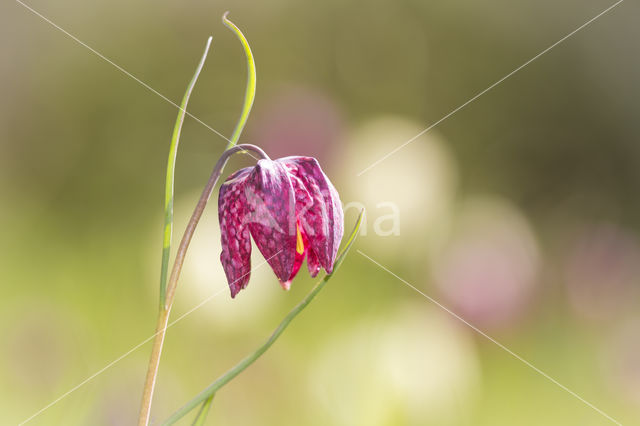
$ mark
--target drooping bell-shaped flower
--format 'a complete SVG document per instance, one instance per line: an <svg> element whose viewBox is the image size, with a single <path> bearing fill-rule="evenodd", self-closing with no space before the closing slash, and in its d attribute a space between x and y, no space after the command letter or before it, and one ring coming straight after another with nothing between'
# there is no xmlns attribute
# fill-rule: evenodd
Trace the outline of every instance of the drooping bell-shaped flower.
<svg viewBox="0 0 640 426"><path fill-rule="evenodd" d="M248 284L250 273L251 237L279 280L284 289L288 289L306 257L309 271L312 277L316 277L321 267L331 274L343 231L343 212L337 191L322 170L316 159L309 157L292 156L274 160L260 159L255 167L244 168L230 175L220 188L218 205L222 245L221 259L233 297Z"/></svg>

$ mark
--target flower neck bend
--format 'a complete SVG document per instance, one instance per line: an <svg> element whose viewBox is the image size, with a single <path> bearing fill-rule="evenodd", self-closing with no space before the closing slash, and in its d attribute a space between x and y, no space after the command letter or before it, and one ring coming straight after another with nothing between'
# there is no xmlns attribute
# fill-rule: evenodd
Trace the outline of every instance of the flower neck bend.
<svg viewBox="0 0 640 426"><path fill-rule="evenodd" d="M259 155L259 159L265 159L270 160L270 157L259 147L255 145L249 144L240 144L232 147L225 151L221 156L218 163L225 163L231 155L240 152L253 152Z"/></svg>

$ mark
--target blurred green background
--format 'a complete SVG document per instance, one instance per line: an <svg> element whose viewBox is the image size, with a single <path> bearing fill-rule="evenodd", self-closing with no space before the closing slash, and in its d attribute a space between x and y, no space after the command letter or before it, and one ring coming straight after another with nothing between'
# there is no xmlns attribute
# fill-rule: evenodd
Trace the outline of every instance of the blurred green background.
<svg viewBox="0 0 640 426"><path fill-rule="evenodd" d="M257 60L258 95L243 141L261 145L272 157L299 154L318 156L347 206L346 228L351 229L359 205L368 208L368 221L356 247L621 423L640 424L640 218L639 17L638 2L625 2L364 174L359 172L605 9L614 1L352 1L124 1L98 2L30 0L29 5L173 101L178 103L210 34L215 41L189 106L190 113L229 136L241 107L246 73L241 45L219 20L225 9L248 37ZM21 422L153 334L158 294L164 167L177 109L16 2L0 5L1 82L0 117L0 284L0 424ZM329 285L265 356L217 395L207 425L598 425L612 422L353 250ZM284 293L269 268L257 268L247 289L231 301L220 264L216 204L209 207L189 253L172 315L174 320L206 301L169 330L152 415L157 424L265 339L286 312L303 297L314 282L304 274ZM148 342L31 420L29 425L127 425L135 423L150 346ZM197 121L186 118L177 165L176 216L178 238L225 141ZM234 160L227 172L252 163L245 158Z"/></svg>

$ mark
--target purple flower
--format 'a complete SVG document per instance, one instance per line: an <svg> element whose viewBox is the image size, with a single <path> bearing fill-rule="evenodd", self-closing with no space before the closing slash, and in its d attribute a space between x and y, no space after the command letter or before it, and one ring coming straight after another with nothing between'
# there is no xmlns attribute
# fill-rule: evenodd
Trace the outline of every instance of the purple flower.
<svg viewBox="0 0 640 426"><path fill-rule="evenodd" d="M256 166L242 169L230 175L220 188L218 205L222 245L221 259L233 297L248 284L250 273L251 235L260 251L273 270L284 289L289 289L291 281L297 274L306 256L309 272L313 278L319 273L321 267L331 274L343 231L343 212L337 192L314 158L293 156L274 160L260 159Z"/></svg>

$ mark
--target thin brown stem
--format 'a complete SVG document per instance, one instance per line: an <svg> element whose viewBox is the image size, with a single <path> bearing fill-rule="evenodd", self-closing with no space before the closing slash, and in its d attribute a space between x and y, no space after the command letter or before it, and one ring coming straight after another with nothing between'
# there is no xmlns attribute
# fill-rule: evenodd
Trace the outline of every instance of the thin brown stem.
<svg viewBox="0 0 640 426"><path fill-rule="evenodd" d="M213 170L190 219L178 248L169 280L167 286L165 304L160 307L151 356L149 362L143 393L141 408L138 422L138 426L147 426L149 422L153 395L164 341L170 312L172 307L178 280L182 269L187 250L199 221L216 184L230 156L238 152L251 151L256 152L262 159L270 159L259 147L247 144L241 144L226 150L220 157Z"/></svg>

